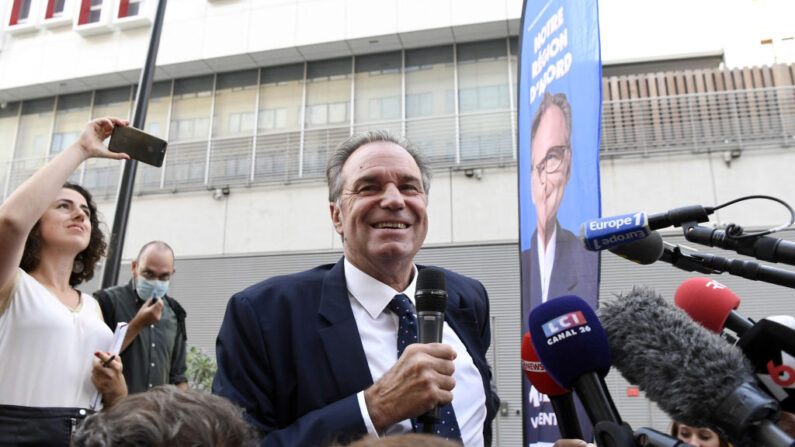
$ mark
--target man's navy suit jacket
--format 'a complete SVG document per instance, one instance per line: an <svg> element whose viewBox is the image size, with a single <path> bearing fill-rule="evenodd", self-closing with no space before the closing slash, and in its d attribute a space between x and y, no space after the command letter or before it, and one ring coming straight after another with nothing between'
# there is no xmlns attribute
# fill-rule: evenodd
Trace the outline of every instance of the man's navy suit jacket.
<svg viewBox="0 0 795 447"><path fill-rule="evenodd" d="M600 260L598 253L586 250L578 237L571 232L563 228L556 221L556 251L548 291L548 300L567 295L574 295L582 298L596 310L599 285L598 273ZM522 252L522 262L523 314L522 323L524 332L528 331L528 321L529 311L542 303L540 269L537 250L537 229L532 235L531 248ZM560 435L557 425L539 425L537 429L528 432L526 442L532 443L554 439ZM526 421L540 413L552 414L555 410L549 402L542 402L539 408L531 408L529 400L524 400L523 405ZM587 415L577 398L578 411L585 439L592 439L592 428L588 423ZM525 376L525 390L529 390L530 383Z"/></svg>
<svg viewBox="0 0 795 447"><path fill-rule="evenodd" d="M213 392L227 398L244 409L247 418L266 435L261 445L316 446L358 438L367 433L356 395L373 383L348 296L343 264L341 260L335 264L323 265L302 273L270 278L234 295L229 301L216 344L218 370L213 383ZM449 296L445 316L446 321L464 343L483 379L487 410L484 438L491 439L490 425L499 402L490 385L491 374L485 355L490 343L489 307L485 289L479 281L445 270Z"/></svg>
<svg viewBox="0 0 795 447"><path fill-rule="evenodd" d="M556 222L556 251L548 289L548 299L566 295L575 295L580 297L590 304L592 308L596 309L599 286L599 256L597 252L586 250L579 238ZM522 252L521 271L522 269L523 327L524 332L528 331L528 323L527 318L529 310L542 303L540 269L537 250L537 228L531 238L531 248Z"/></svg>

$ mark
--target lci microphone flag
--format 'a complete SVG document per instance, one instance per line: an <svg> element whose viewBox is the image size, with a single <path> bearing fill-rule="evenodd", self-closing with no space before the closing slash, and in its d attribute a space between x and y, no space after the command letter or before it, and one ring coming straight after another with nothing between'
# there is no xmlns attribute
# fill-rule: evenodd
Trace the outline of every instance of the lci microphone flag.
<svg viewBox="0 0 795 447"><path fill-rule="evenodd" d="M583 298L593 309L597 307L599 283L599 252L585 249L578 233L582 222L601 216L599 169L599 153L602 83L597 0L572 1L549 0L545 1L524 1L520 41L518 91L518 158L522 305L522 335L528 331L527 319L531 308L562 295L576 295ZM539 393L525 377L523 382L524 446L551 446L560 436L555 414L547 396ZM582 410L580 419L586 439L592 436L587 417Z"/></svg>

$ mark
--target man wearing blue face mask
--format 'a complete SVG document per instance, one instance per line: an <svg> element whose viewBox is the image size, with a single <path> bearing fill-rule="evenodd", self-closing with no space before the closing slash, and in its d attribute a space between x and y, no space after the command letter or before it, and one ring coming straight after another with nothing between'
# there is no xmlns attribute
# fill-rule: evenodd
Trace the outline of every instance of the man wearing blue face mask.
<svg viewBox="0 0 795 447"><path fill-rule="evenodd" d="M183 389L187 389L186 368L186 339L185 322L186 312L176 300L166 294L170 280L175 272L173 249L163 241L153 241L144 245L131 265L133 278L126 284L98 291L94 294L100 305L105 321L114 330L118 322L129 322L127 333L123 342L121 357L124 367L123 373L130 394L146 391L159 385L174 384Z"/></svg>

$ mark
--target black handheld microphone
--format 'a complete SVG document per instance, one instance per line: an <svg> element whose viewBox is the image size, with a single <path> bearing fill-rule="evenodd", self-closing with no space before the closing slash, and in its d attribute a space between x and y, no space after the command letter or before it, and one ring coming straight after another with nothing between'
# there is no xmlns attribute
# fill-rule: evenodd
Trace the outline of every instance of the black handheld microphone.
<svg viewBox="0 0 795 447"><path fill-rule="evenodd" d="M447 302L446 279L443 270L432 268L419 269L416 286L415 299L417 314L419 343L438 343L442 341L442 335L444 320L444 314ZM423 433L433 433L434 428L440 421L441 408L438 404L435 408L418 417L418 422L423 423Z"/></svg>
<svg viewBox="0 0 795 447"><path fill-rule="evenodd" d="M607 334L613 356L613 364L629 382L637 384L646 392L647 397L655 402L674 419L690 425L711 428L739 447L764 445L770 447L794 446L795 442L774 424L780 412L778 402L758 388L748 364L741 351L699 325L681 310L670 305L654 292L645 288L635 288L628 294L608 303L603 303L599 311L600 320Z"/></svg>

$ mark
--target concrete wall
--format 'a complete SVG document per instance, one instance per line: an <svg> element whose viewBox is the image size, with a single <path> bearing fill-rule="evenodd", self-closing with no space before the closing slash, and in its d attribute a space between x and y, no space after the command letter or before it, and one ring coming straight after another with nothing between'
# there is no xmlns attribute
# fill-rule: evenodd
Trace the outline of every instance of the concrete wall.
<svg viewBox="0 0 795 447"><path fill-rule="evenodd" d="M518 34L518 20L521 15L521 0L202 0L180 0L168 2L158 56L156 80L296 62L387 51L438 44L495 38ZM114 28L109 32L83 37L69 24L52 28L33 26L29 32L10 34L7 26L13 0L0 0L0 94L0 100L12 100L136 83L145 58L149 35L149 24L127 29ZM117 1L106 0L106 4L116 7ZM37 85L36 91L21 87Z"/></svg>
<svg viewBox="0 0 795 447"><path fill-rule="evenodd" d="M158 57L157 80L327 58L519 35L523 0L180 0L168 2ZM788 0L724 0L645 2L630 0L601 0L599 6L603 62L608 64L709 53L724 52L727 68L795 62L795 43L790 18L795 11L795 4ZM85 37L73 30L72 21L56 27L30 26L28 32L12 34L7 26L13 0L0 0L0 102L136 83L147 51L149 23L122 29L111 20L108 32ZM44 0L33 0L35 21L42 21ZM117 0L104 0L108 8L117 9ZM154 16L154 0L147 2L150 17ZM67 7L79 6L79 0L69 0ZM672 22L676 24L676 33L670 32Z"/></svg>

